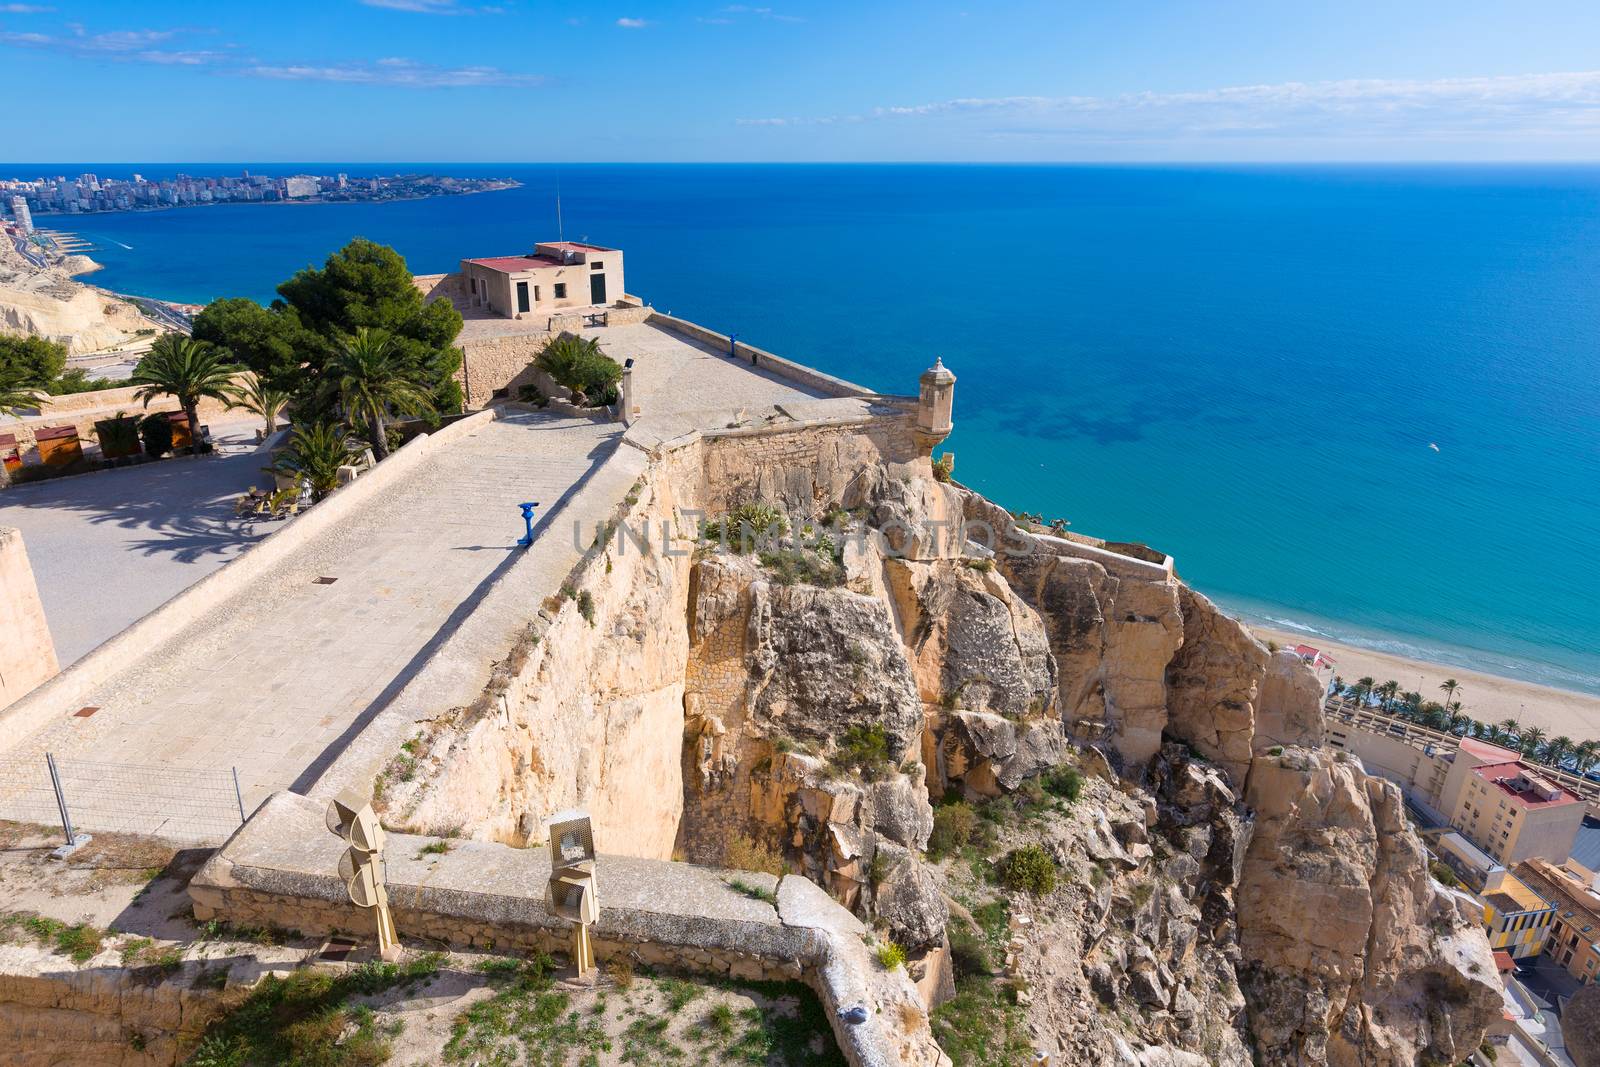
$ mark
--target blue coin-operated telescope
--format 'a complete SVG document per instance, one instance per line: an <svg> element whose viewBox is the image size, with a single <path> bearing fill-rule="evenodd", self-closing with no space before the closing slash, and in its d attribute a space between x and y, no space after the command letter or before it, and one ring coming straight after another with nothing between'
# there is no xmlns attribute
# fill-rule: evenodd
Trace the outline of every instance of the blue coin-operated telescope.
<svg viewBox="0 0 1600 1067"><path fill-rule="evenodd" d="M536 502L524 502L519 505L526 527L524 536L517 541L517 545L524 548L530 546L533 541L533 528L534 510L540 505Z"/></svg>

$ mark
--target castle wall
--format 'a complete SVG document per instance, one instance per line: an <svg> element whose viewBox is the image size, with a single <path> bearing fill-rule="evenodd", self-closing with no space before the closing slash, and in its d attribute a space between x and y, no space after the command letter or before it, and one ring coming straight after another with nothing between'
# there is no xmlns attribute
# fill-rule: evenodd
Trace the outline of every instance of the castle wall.
<svg viewBox="0 0 1600 1067"><path fill-rule="evenodd" d="M59 667L51 635L20 531L10 527L0 527L0 602L7 606L0 618L0 709L8 705L58 673Z"/></svg>

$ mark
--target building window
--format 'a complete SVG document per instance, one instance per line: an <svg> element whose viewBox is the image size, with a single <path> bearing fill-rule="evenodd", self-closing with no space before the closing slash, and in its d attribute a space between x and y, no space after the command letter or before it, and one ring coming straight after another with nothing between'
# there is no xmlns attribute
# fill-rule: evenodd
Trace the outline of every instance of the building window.
<svg viewBox="0 0 1600 1067"><path fill-rule="evenodd" d="M540 291L540 286L536 285L533 288L534 299L537 303L541 298Z"/></svg>
<svg viewBox="0 0 1600 1067"><path fill-rule="evenodd" d="M592 261L590 265L592 270L595 271L603 270L603 262L599 261Z"/></svg>
<svg viewBox="0 0 1600 1067"><path fill-rule="evenodd" d="M530 311L529 290L529 286L527 282L517 282L517 292L518 312L525 313Z"/></svg>
<svg viewBox="0 0 1600 1067"><path fill-rule="evenodd" d="M475 295L477 292L477 280L475 277L469 278L470 292Z"/></svg>
<svg viewBox="0 0 1600 1067"><path fill-rule="evenodd" d="M566 298L567 292L567 287L565 283L554 283L554 295L555 299L562 299Z"/></svg>

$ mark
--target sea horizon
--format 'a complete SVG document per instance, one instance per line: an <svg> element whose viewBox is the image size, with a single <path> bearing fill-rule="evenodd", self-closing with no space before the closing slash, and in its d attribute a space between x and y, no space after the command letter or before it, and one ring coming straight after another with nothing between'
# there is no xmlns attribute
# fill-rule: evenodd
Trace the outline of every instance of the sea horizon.
<svg viewBox="0 0 1600 1067"><path fill-rule="evenodd" d="M1008 507L1068 518L1079 533L1148 543L1175 556L1180 574L1233 614L1307 636L1579 692L1600 694L1600 589L1583 561L1600 536L1595 495L1600 323L1586 289L1600 269L1600 164L1251 164L547 164L305 163L4 164L7 176L55 174L385 173L391 167L522 181L521 189L381 203L303 204L290 228L246 204L90 215L42 214L39 225L84 236L103 270L80 279L119 292L195 304L223 295L269 300L276 284L358 235L396 245L416 274L454 269L457 259L518 251L555 234L555 182L559 177L566 234L624 249L630 290L662 309L885 391L904 392L936 354L956 371L956 477Z"/></svg>

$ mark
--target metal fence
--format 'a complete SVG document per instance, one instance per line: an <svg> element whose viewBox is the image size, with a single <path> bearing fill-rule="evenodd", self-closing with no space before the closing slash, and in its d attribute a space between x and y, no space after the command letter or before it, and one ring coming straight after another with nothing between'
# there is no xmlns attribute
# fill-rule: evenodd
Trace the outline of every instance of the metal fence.
<svg viewBox="0 0 1600 1067"><path fill-rule="evenodd" d="M119 832L153 835L184 844L220 844L244 821L236 771L232 768L163 767L90 761L46 756L0 759L0 819L62 827L65 837L69 826L78 833Z"/></svg>

